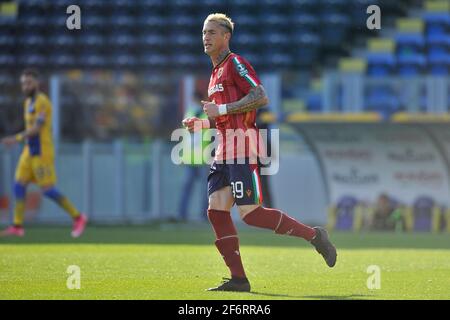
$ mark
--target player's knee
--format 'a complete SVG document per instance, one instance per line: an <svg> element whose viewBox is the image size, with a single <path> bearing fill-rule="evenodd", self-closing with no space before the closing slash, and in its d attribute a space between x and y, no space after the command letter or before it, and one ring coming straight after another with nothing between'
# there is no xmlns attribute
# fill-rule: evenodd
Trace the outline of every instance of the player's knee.
<svg viewBox="0 0 450 320"><path fill-rule="evenodd" d="M209 196L209 202L208 209L212 209L221 210L220 208L222 205L220 197L217 193L214 193Z"/></svg>
<svg viewBox="0 0 450 320"><path fill-rule="evenodd" d="M246 215L253 211L260 206L258 205L240 205L242 206L238 206L238 211L241 219L245 222L246 222L244 219Z"/></svg>
<svg viewBox="0 0 450 320"><path fill-rule="evenodd" d="M25 184L18 181L16 181L14 185L14 194L16 199L23 199L25 198L26 190L26 186Z"/></svg>
<svg viewBox="0 0 450 320"><path fill-rule="evenodd" d="M215 192L209 196L209 202L208 209L218 210L229 211L230 209L230 207L226 198L221 195L220 192Z"/></svg>
<svg viewBox="0 0 450 320"><path fill-rule="evenodd" d="M62 196L58 190L54 187L46 187L42 189L45 196L55 201L58 201Z"/></svg>

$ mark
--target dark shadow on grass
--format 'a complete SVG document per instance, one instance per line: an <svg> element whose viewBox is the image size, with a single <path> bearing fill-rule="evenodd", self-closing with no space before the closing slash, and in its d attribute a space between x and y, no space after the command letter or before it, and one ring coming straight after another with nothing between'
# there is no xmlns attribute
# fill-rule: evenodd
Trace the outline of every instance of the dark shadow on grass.
<svg viewBox="0 0 450 320"><path fill-rule="evenodd" d="M371 299L369 298L374 296L372 295L367 295L353 294L351 295L344 295L340 296L332 295L319 295L303 296L303 298L310 299L330 300L365 300L362 298L366 298Z"/></svg>
<svg viewBox="0 0 450 320"><path fill-rule="evenodd" d="M265 296L275 298L299 299L308 299L331 300L361 300L365 298L369 298L374 296L371 295L363 295L359 294L345 295L340 296L332 295L317 295L303 296L299 296L284 294L253 292L253 291L248 294L251 294L261 296Z"/></svg>
<svg viewBox="0 0 450 320"><path fill-rule="evenodd" d="M294 299L305 298L302 296L296 296L285 294L266 293L264 293L251 291L249 294L261 296L265 296L275 298L281 298Z"/></svg>

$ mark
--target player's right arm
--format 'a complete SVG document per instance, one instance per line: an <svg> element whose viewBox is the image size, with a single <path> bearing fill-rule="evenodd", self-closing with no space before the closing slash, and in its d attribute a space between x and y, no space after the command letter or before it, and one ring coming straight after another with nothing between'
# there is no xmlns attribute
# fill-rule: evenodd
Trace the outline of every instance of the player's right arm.
<svg viewBox="0 0 450 320"><path fill-rule="evenodd" d="M32 137L39 134L46 120L47 113L48 107L47 103L41 102L36 104L36 111L38 115L33 125L25 130L14 135L6 137L1 140L1 143L7 146L11 146L24 141L28 138Z"/></svg>
<svg viewBox="0 0 450 320"><path fill-rule="evenodd" d="M194 132L198 131L202 129L215 128L215 122L214 120L210 118L206 119L201 119L197 117L187 117L189 118L185 118L182 122L183 126L190 132Z"/></svg>
<svg viewBox="0 0 450 320"><path fill-rule="evenodd" d="M43 114L40 114L37 120L32 127L16 134L11 136L6 137L1 140L1 143L7 146L11 146L17 143L22 142L26 139L33 136L38 135L45 121L40 119L45 119L45 113L41 113Z"/></svg>

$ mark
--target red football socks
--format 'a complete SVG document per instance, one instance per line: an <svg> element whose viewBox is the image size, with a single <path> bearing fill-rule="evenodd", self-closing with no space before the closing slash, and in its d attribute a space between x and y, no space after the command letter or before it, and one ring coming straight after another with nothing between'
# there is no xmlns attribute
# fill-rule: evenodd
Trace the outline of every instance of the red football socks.
<svg viewBox="0 0 450 320"><path fill-rule="evenodd" d="M315 236L315 230L312 228L297 221L293 218L284 213L279 210L270 208L259 207L246 215L243 219L246 224L253 226L272 230L278 234L285 234L303 238L308 241L311 241Z"/></svg>
<svg viewBox="0 0 450 320"><path fill-rule="evenodd" d="M231 277L246 278L246 275L242 263L239 250L239 241L235 227L231 218L230 212L218 210L208 209L208 217L216 235L215 245L222 256L231 273Z"/></svg>

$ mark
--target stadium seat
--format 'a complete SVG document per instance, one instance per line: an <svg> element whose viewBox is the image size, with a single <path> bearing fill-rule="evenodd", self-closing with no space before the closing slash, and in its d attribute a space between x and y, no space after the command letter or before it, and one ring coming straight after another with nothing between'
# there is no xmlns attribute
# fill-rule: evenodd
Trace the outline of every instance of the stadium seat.
<svg viewBox="0 0 450 320"><path fill-rule="evenodd" d="M445 55L450 54L450 35L432 35L427 37L427 47L428 55L443 54Z"/></svg>
<svg viewBox="0 0 450 320"><path fill-rule="evenodd" d="M400 105L399 98L395 94L392 89L387 86L375 86L368 89L368 92L365 98L365 109L369 111L375 111L380 112L384 119L389 119L392 114L400 110Z"/></svg>
<svg viewBox="0 0 450 320"><path fill-rule="evenodd" d="M399 75L406 76L411 76L418 75L425 71L426 64L427 62L425 56L421 54L404 54L397 57L398 71Z"/></svg>
<svg viewBox="0 0 450 320"><path fill-rule="evenodd" d="M88 68L101 68L107 66L107 62L104 56L99 53L82 53L82 54L78 56L78 60L77 63L85 65Z"/></svg>
<svg viewBox="0 0 450 320"><path fill-rule="evenodd" d="M54 54L50 55L49 60L49 66L61 69L65 69L70 68L76 65L77 61L74 54L66 53L59 52Z"/></svg>
<svg viewBox="0 0 450 320"><path fill-rule="evenodd" d="M398 33L395 38L396 40L396 48L398 56L405 54L407 55L411 53L415 54L424 53L425 40L424 36L420 33Z"/></svg>
<svg viewBox="0 0 450 320"><path fill-rule="evenodd" d="M41 67L46 65L47 64L47 60L45 55L38 53L29 53L27 54L21 54L18 58L18 63L23 66Z"/></svg>
<svg viewBox="0 0 450 320"><path fill-rule="evenodd" d="M337 230L352 230L353 228L354 218L356 206L358 205L358 201L355 197L351 196L344 196L338 200L332 213L329 214L333 217L328 217L332 220L334 220L333 227Z"/></svg>
<svg viewBox="0 0 450 320"><path fill-rule="evenodd" d="M433 222L433 216L434 200L430 197L426 196L422 196L417 198L414 202L413 207L413 214L414 224L413 231L431 231Z"/></svg>
<svg viewBox="0 0 450 320"><path fill-rule="evenodd" d="M291 16L290 21L292 25L292 27L296 30L306 32L313 32L318 31L319 27L319 23L320 23L315 15L311 14L298 14Z"/></svg>
<svg viewBox="0 0 450 320"><path fill-rule="evenodd" d="M15 65L16 61L15 55L1 52L3 53L0 53L0 66L4 67L2 68L10 67Z"/></svg>
<svg viewBox="0 0 450 320"><path fill-rule="evenodd" d="M426 23L426 34L430 36L431 35L448 35L450 32L450 13L446 12L427 12L423 17Z"/></svg>
<svg viewBox="0 0 450 320"><path fill-rule="evenodd" d="M440 53L434 53L436 54L432 54L428 55L428 62L430 73L434 75L444 76L448 76L450 69L450 54Z"/></svg>
<svg viewBox="0 0 450 320"><path fill-rule="evenodd" d="M166 68L169 64L169 59L166 55L157 53L145 53L139 57L139 63L144 66L147 67L155 67Z"/></svg>
<svg viewBox="0 0 450 320"><path fill-rule="evenodd" d="M368 75L376 77L383 77L392 74L396 71L396 57L391 53L386 53L382 52L378 53L369 53L367 56L368 67L367 72Z"/></svg>
<svg viewBox="0 0 450 320"><path fill-rule="evenodd" d="M88 13L87 14L87 15L83 17L83 24L86 28L88 30L91 32L94 31L99 31L103 29L103 28L107 23L106 19L99 15L95 15Z"/></svg>

